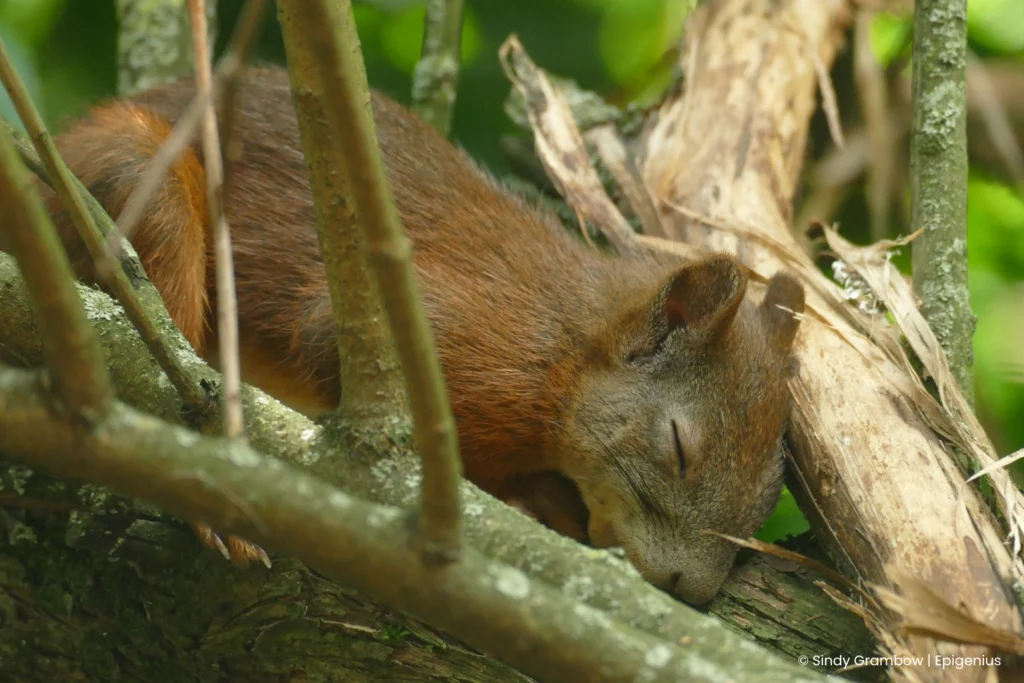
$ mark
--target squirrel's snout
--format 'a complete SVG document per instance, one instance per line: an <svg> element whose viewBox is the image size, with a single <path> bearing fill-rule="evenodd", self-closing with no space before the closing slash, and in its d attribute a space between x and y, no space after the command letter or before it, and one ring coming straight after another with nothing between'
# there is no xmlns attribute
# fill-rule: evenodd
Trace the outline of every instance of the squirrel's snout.
<svg viewBox="0 0 1024 683"><path fill-rule="evenodd" d="M673 595L694 607L706 606L720 590L731 568L731 562L725 561L711 562L707 555L692 556L675 556L670 562L654 564L641 562L635 562L648 582Z"/></svg>
<svg viewBox="0 0 1024 683"><path fill-rule="evenodd" d="M709 579L705 576L689 578L678 573L674 575L675 581L672 586L672 592L685 602L695 607L705 606L710 603L720 589L725 577L724 575L719 579Z"/></svg>

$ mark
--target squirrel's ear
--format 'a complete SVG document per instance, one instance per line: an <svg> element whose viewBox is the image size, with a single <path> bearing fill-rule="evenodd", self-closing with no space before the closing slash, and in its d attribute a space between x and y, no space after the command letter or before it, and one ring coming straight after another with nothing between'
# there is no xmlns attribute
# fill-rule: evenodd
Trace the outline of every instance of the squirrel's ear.
<svg viewBox="0 0 1024 683"><path fill-rule="evenodd" d="M801 284L791 276L782 273L774 275L769 282L765 296L761 304L761 313L767 323L769 333L774 341L781 346L788 346L792 343L800 323L799 314L803 313L805 305L805 293Z"/></svg>
<svg viewBox="0 0 1024 683"><path fill-rule="evenodd" d="M746 291L747 278L738 262L726 255L717 255L685 265L674 273L665 285L659 298L660 308L671 329L682 328L712 332L724 329L732 322Z"/></svg>

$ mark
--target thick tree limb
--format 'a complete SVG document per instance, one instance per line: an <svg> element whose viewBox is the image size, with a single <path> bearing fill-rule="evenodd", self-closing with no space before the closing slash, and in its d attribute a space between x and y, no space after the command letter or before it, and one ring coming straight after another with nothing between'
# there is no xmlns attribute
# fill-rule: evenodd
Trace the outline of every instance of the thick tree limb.
<svg viewBox="0 0 1024 683"><path fill-rule="evenodd" d="M33 372L0 368L0 451L66 476L100 483L150 501L174 513L212 520L220 527L300 557L325 573L351 581L358 589L397 608L418 615L543 680L662 681L688 680L801 681L823 680L817 674L758 652L722 652L710 659L616 622L510 567L493 563L474 551L465 551L459 562L439 571L421 563L412 547L407 520L398 509L366 503L278 461L262 457L238 441L202 437L117 404L91 430L83 431L54 416Z"/></svg>

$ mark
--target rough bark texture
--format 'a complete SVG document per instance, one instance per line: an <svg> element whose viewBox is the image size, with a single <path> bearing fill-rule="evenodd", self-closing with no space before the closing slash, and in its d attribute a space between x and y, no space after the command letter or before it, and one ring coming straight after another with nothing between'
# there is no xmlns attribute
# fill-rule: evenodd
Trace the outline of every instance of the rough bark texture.
<svg viewBox="0 0 1024 683"><path fill-rule="evenodd" d="M960 490L963 479L945 445L908 399L907 374L856 329L834 285L819 273L791 235L791 200L799 179L809 118L816 107L817 74L810 57L831 64L853 10L846 0L720 0L704 7L691 19L690 60L693 77L682 95L666 103L646 143L645 177L673 235L717 250L734 251L762 277L784 268L801 275L808 290L809 311L797 337L799 372L791 383L796 407L791 431L795 469L808 495L801 504L838 563L861 581L890 585L888 564L928 584L939 596L985 623L1017 631L1021 620L1011 595L1012 563L991 515L971 489ZM969 648L936 643L922 637L897 644L917 653L980 654ZM937 669L899 672L920 679L973 681L980 672L976 668L962 671Z"/></svg>
<svg viewBox="0 0 1024 683"><path fill-rule="evenodd" d="M203 641L195 634L223 623L238 624L239 630L217 653L211 643L200 654L226 668L237 654L233 644L260 638L275 655L278 668L306 659L290 660L289 649L277 639L291 632L270 630L261 622L245 622L245 615L263 610L260 589L288 560L277 557L270 573L258 568L240 574L212 552L202 553L188 530L154 511L90 487L74 488L18 466L5 466L0 488L0 505L11 509L0 516L7 524L2 556L13 568L0 578L0 592L46 623L70 624L67 632L25 623L26 630L1 628L7 650L32 659L67 650L66 667L82 672L77 680L109 680L93 670L96 641L82 635L101 628L126 652L116 656L124 661L174 659L173 673ZM464 486L467 540L494 558L513 564L584 602L649 633L674 640L686 639L690 648L717 650L748 646L641 581L624 563L551 533L470 486ZM857 619L824 600L818 588L796 580L793 570L759 563L738 571L710 610L736 629L752 634L765 646L787 655L870 651L871 643ZM245 388L247 430L254 447L298 465L314 466L330 452L349 468L335 473L344 489L378 501L409 506L416 498L417 461L383 460L374 465L350 459L328 445L319 428L259 392ZM105 345L115 386L123 400L172 422L178 417L178 398L119 309L104 295L80 286L85 306ZM35 366L42 358L23 285L9 257L0 254L0 360ZM314 635L320 632L303 616L357 608L333 603L335 594L296 590L280 597ZM332 638L374 643L403 628L420 633L406 621L388 615L378 620L339 621L365 626L368 630L337 627ZM393 661L412 667L416 654L379 658L364 680L394 680ZM138 570L107 566L108 559L137 546L154 556L152 565L134 562ZM156 601L163 605L157 625L148 627L151 639L129 633ZM301 587L315 581L306 570L290 564L291 581ZM65 606L56 614L38 606L40 602ZM226 589L235 599L209 600ZM69 500L82 507L68 519ZM37 512L18 512L29 499ZM362 600L359 614L369 615L369 604ZM457 667L445 658L438 667ZM307 606L300 597L313 596ZM345 600L360 600L346 592Z"/></svg>
<svg viewBox="0 0 1024 683"><path fill-rule="evenodd" d="M973 340L976 321L970 306L967 253L967 184L968 162L966 130L967 109L966 96L967 49L966 0L917 0L915 5L910 180L912 196L912 229L923 229L923 234L911 245L914 290L920 299L922 313L935 333L949 360L949 366L966 398L973 406Z"/></svg>

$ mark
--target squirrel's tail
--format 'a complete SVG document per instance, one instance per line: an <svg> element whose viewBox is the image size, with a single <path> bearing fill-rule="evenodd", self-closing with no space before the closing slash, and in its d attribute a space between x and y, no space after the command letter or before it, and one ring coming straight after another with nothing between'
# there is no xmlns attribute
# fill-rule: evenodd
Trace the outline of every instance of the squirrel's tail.
<svg viewBox="0 0 1024 683"><path fill-rule="evenodd" d="M129 237L148 275L161 294L172 318L199 354L203 353L207 335L209 237L206 202L204 169L194 149L188 147L172 167L147 206L143 218ZM118 102L96 109L55 140L57 147L71 170L113 218L117 218L148 164L173 129L166 120L145 108ZM43 188L47 206L78 275L86 280L96 280L92 260L66 212L53 192Z"/></svg>

